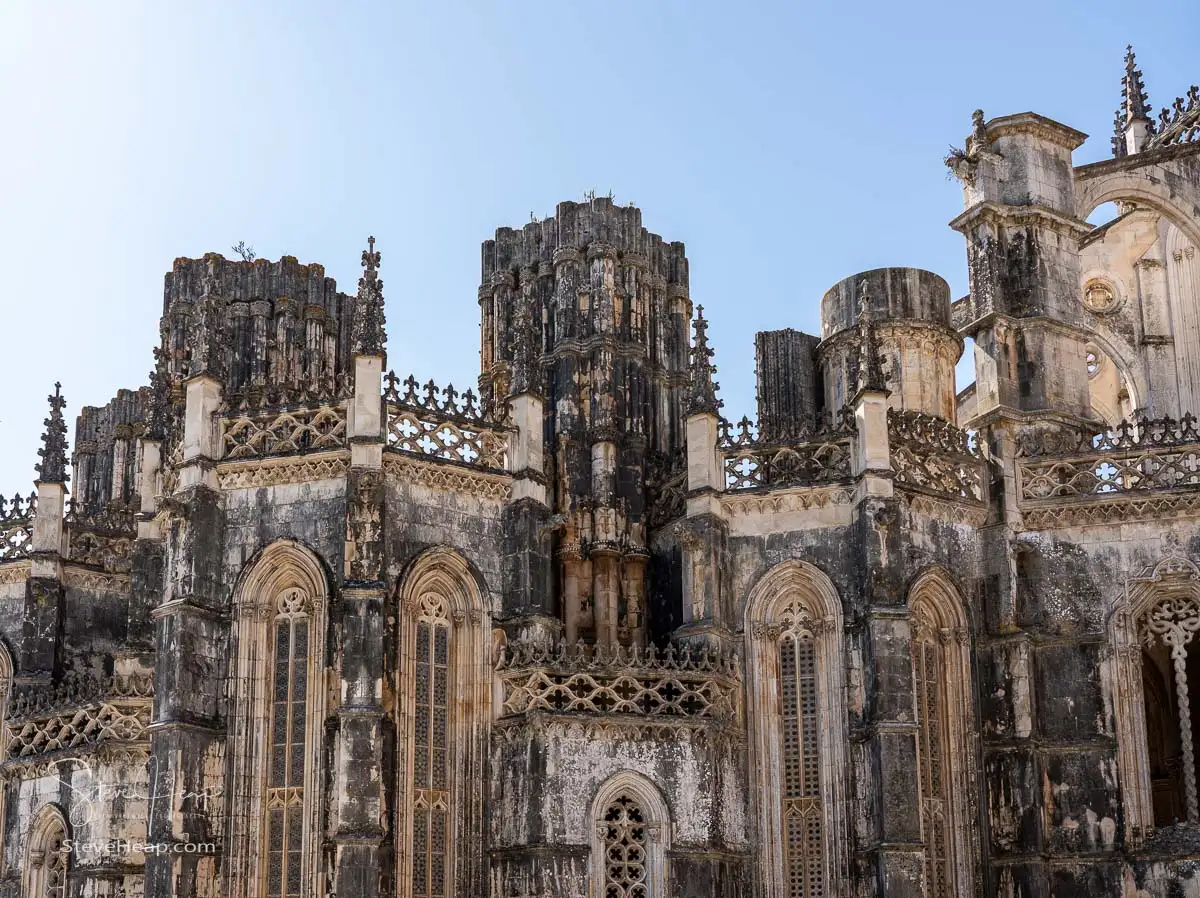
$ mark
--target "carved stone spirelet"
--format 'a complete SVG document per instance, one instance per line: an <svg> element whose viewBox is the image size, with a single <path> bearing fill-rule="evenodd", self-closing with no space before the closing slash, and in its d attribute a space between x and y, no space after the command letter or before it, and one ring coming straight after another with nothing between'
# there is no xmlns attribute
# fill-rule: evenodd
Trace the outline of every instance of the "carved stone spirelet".
<svg viewBox="0 0 1200 898"><path fill-rule="evenodd" d="M48 397L50 413L43 423L45 428L42 438L43 447L37 451L41 460L35 467L40 482L65 484L69 481L66 433L67 429L63 414L66 401L61 392L61 384L56 382L54 394Z"/></svg>
<svg viewBox="0 0 1200 898"><path fill-rule="evenodd" d="M383 292L383 282L377 274L381 259L381 253L375 250L375 237L368 238L368 248L362 252L363 275L359 280L352 327L352 347L354 353L365 355L383 355L386 343L386 321Z"/></svg>
<svg viewBox="0 0 1200 898"><path fill-rule="evenodd" d="M718 384L714 380L716 366L712 363L713 351L709 345L707 334L708 322L703 316L703 306L697 306L696 317L693 322L694 340L690 352L690 368L686 410L689 415L706 413L717 414L722 404L717 397Z"/></svg>

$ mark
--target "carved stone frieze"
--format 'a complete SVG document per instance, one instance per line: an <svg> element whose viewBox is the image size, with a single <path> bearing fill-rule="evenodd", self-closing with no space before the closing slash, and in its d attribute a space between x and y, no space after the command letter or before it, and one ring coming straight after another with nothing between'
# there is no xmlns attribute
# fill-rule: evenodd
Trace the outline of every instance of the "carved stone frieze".
<svg viewBox="0 0 1200 898"><path fill-rule="evenodd" d="M396 480L417 483L434 489L473 494L487 499L506 500L511 494L511 479L504 475L491 474L439 463L433 460L427 461L385 453L383 463L385 475Z"/></svg>
<svg viewBox="0 0 1200 898"><path fill-rule="evenodd" d="M244 489L345 478L350 466L349 455L344 450L301 457L291 457L223 463L217 467L217 479L221 489Z"/></svg>

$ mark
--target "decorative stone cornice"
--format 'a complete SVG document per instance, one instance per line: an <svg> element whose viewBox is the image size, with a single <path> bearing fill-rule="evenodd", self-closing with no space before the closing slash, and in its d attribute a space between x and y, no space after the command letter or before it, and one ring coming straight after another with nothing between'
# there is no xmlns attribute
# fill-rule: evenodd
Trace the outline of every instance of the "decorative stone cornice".
<svg viewBox="0 0 1200 898"><path fill-rule="evenodd" d="M852 505L854 496L854 488L845 486L836 487L794 488L772 491L767 493L725 494L721 495L721 505L728 514L745 516L786 512L795 512L827 507L833 505Z"/></svg>
<svg viewBox="0 0 1200 898"><path fill-rule="evenodd" d="M26 581L30 576L31 570L31 563L28 559L19 561L0 564L0 587L14 583Z"/></svg>
<svg viewBox="0 0 1200 898"><path fill-rule="evenodd" d="M384 452L383 469L386 477L408 483L415 483L434 489L452 492L464 492L484 498L505 501L511 497L512 477L501 474L490 474L432 460L426 461L392 452Z"/></svg>
<svg viewBox="0 0 1200 898"><path fill-rule="evenodd" d="M1021 509L1025 530L1051 530L1071 527L1139 520L1160 521L1166 515L1190 515L1200 512L1200 493L1164 493L1156 495L1142 495L1134 497L1022 505Z"/></svg>
<svg viewBox="0 0 1200 898"><path fill-rule="evenodd" d="M91 593L101 592L118 593L128 593L131 588L131 578L129 574L96 571L72 565L66 565L63 569L63 583L65 587Z"/></svg>
<svg viewBox="0 0 1200 898"><path fill-rule="evenodd" d="M343 449L329 452L309 454L301 457L278 457L221 463L217 467L218 486L223 490L244 489L344 478L350 469L350 454Z"/></svg>
<svg viewBox="0 0 1200 898"><path fill-rule="evenodd" d="M984 503L964 499L958 500L928 495L900 482L896 482L896 492L905 502L910 512L925 517L978 527L987 523L988 509Z"/></svg>

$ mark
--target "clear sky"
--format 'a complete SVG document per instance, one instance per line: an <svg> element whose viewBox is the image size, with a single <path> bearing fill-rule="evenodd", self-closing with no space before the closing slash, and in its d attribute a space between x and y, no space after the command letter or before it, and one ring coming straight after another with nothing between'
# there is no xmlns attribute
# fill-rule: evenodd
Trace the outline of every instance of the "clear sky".
<svg viewBox="0 0 1200 898"><path fill-rule="evenodd" d="M1126 42L1134 43L1156 110L1200 79L1200 4L1196 0L943 2L721 3L651 0L637 2L337 3L189 0L95 3L0 0L0 333L0 491L29 491L48 391L61 379L72 422L82 404L104 404L118 388L145 384L161 310L163 277L177 256L200 256L244 240L264 257L320 262L345 290L353 291L366 238L373 233L383 254L391 367L464 387L477 377L479 246L499 225L519 225L591 190L640 205L648 229L688 245L694 298L710 317L727 417L753 414L753 333L788 326L815 331L819 298L831 284L858 271L892 264L928 268L947 278L956 297L967 290L963 243L945 224L961 210L961 192L939 161L952 144L961 144L977 106L991 116L1034 110L1092 134L1076 162L1106 159Z"/></svg>

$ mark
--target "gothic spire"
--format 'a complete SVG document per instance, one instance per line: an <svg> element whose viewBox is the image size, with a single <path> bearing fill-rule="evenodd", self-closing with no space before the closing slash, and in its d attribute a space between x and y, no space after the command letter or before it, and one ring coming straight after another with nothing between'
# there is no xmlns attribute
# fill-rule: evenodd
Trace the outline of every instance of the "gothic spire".
<svg viewBox="0 0 1200 898"><path fill-rule="evenodd" d="M44 421L45 430L42 437L43 447L37 451L41 461L35 466L39 482L64 484L70 480L67 470L67 444L66 440L67 428L62 411L66 403L61 393L61 384L56 381L54 394L48 397L50 413Z"/></svg>
<svg viewBox="0 0 1200 898"><path fill-rule="evenodd" d="M713 351L709 345L707 335L708 321L703 318L703 306L697 306L694 327L694 339L690 357L690 379L686 405L686 414L718 414L721 403L716 394L719 385L712 379L717 367L712 363Z"/></svg>
<svg viewBox="0 0 1200 898"><path fill-rule="evenodd" d="M867 280L863 280L860 285L860 311L858 327L859 337L856 392L887 392L887 384L876 331L871 314Z"/></svg>
<svg viewBox="0 0 1200 898"><path fill-rule="evenodd" d="M1122 95L1121 118L1126 126L1136 120L1150 121L1151 110L1144 84L1142 73L1137 67L1135 55L1132 45L1128 45L1125 60L1125 72L1122 82Z"/></svg>
<svg viewBox="0 0 1200 898"><path fill-rule="evenodd" d="M386 339L383 282L378 276L378 270L381 260L381 253L375 250L375 239L372 235L368 240L368 247L362 254L363 276L359 279L357 299L352 327L352 351L357 354L368 355L383 355Z"/></svg>

